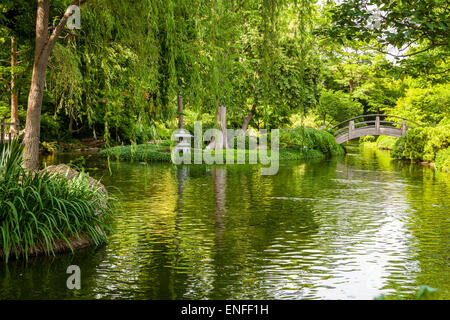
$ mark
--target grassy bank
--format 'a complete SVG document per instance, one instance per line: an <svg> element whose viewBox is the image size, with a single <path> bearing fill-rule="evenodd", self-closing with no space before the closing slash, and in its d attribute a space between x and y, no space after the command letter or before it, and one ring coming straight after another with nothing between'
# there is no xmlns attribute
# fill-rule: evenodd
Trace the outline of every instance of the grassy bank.
<svg viewBox="0 0 450 320"><path fill-rule="evenodd" d="M19 258L23 257L27 258L31 255L46 254L70 250L93 243L97 245L106 241L106 232L109 228L108 224L105 222L112 210L108 195L97 186L91 184L86 175L79 175L70 180L60 175L47 172L36 172L26 171L21 167L23 151L19 143L15 142L1 148L0 163L0 257L7 261L11 257Z"/></svg>
<svg viewBox="0 0 450 320"><path fill-rule="evenodd" d="M279 160L298 160L312 158L328 157L345 154L344 148L337 143L332 135L327 132L310 128L298 128L298 129L282 132L280 134L279 147L280 145L279 156ZM151 162L171 162L171 141L165 141L157 144L146 144L126 146L118 146L105 149L99 153L100 157L128 161ZM260 150L251 150L245 149L246 163L251 155L255 154L259 157ZM225 163L226 152L221 152ZM192 149L192 164L193 162L195 150ZM237 150L235 145L235 160L237 157ZM245 145L248 149L248 138ZM268 154L270 157L270 144ZM267 137L270 143L271 138Z"/></svg>
<svg viewBox="0 0 450 320"><path fill-rule="evenodd" d="M118 146L104 149L99 152L99 156L103 158L107 158L108 157L112 159L128 161L151 162L170 162L171 160L170 145L152 144L139 144L141 145L136 145Z"/></svg>

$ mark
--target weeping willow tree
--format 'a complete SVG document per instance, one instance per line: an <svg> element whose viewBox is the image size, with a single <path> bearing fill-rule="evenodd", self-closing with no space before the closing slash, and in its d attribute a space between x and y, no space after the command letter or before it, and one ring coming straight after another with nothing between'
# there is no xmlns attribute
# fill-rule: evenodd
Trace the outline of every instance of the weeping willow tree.
<svg viewBox="0 0 450 320"><path fill-rule="evenodd" d="M311 34L315 12L314 2L305 0L292 3L285 1L268 0L239 2L225 1L213 1L210 9L209 24L205 24L204 42L208 44L209 52L207 85L210 95L210 103L215 109L217 129L224 129L223 112L226 105L233 126L240 126L245 132L251 121L255 127L278 127L289 122L290 115L294 112L305 113L317 103L319 92L318 88L320 74L319 61L315 54L315 40Z"/></svg>
<svg viewBox="0 0 450 320"><path fill-rule="evenodd" d="M196 31L198 8L195 1L185 1L177 0L167 1L148 0L131 3L124 1L114 1L96 6L90 11L86 28L97 32L85 35L81 32L85 69L85 105L90 105L89 118L94 124L104 123L103 134L108 143L110 139L136 141L138 131L148 131L148 136L154 135L155 123L172 119L176 113L176 96L183 94L188 102L198 100L200 92L198 46Z"/></svg>
<svg viewBox="0 0 450 320"><path fill-rule="evenodd" d="M250 126L271 128L287 123L292 112L305 112L316 99L315 90L317 83L317 64L313 57L314 40L311 35L314 6L310 0L291 2L279 0L249 1L214 0L146 0L136 1L114 0L101 1L97 0L75 1L82 5L82 30L69 30L63 26L68 17L64 9L72 2L63 0L52 2L45 0L37 0L37 33L44 42L37 42L34 75L30 92L25 139L27 166L36 168L40 134L40 117L41 111L59 121L69 137L73 134L103 136L107 143L142 142L156 134L156 129L162 122L167 129L174 127L174 121L181 98L187 109L215 115L215 127L225 132L227 122L244 130ZM44 52L49 61L43 59L39 52Z"/></svg>

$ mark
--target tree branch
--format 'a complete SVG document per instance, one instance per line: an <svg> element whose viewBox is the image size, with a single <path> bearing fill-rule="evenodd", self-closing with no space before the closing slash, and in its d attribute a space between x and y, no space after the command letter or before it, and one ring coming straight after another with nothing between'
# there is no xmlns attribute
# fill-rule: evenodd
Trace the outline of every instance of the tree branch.
<svg viewBox="0 0 450 320"><path fill-rule="evenodd" d="M53 31L47 43L46 48L48 55L52 51L55 44L58 38L67 22L69 18L73 13L69 10L70 6L69 6L63 16L60 20L58 24ZM78 5L80 6L84 4L87 0L74 0L71 5Z"/></svg>
<svg viewBox="0 0 450 320"><path fill-rule="evenodd" d="M402 55L398 55L387 52L378 49L374 49L377 51L384 54L387 54L396 58L405 58L413 56L430 50L437 47L442 46L446 46L449 44L447 43L435 43L426 48L422 50L417 51L410 54Z"/></svg>

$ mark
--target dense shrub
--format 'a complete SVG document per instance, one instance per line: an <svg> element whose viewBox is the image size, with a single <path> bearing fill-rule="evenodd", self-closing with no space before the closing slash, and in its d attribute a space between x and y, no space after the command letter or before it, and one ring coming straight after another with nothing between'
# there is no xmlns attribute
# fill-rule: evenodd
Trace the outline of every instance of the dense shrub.
<svg viewBox="0 0 450 320"><path fill-rule="evenodd" d="M448 107L450 103L450 86L446 83L423 88L414 87L406 89L403 96L398 99L395 106L389 107L384 109L385 113L406 118L424 125L429 125L434 123L442 125L448 122L450 115L450 108Z"/></svg>
<svg viewBox="0 0 450 320"><path fill-rule="evenodd" d="M406 137L406 135L404 135L397 139L391 152L391 156L394 158L399 159L404 159L403 153L405 149Z"/></svg>
<svg viewBox="0 0 450 320"><path fill-rule="evenodd" d="M339 155L345 152L342 146L337 143L333 135L327 132L322 130L318 130L311 128L298 128L294 130L285 131L280 133L280 149L309 150L316 150L326 155Z"/></svg>
<svg viewBox="0 0 450 320"><path fill-rule="evenodd" d="M442 171L445 172L450 172L450 148L447 148L447 149L439 151L436 157L435 164L437 169Z"/></svg>
<svg viewBox="0 0 450 320"><path fill-rule="evenodd" d="M428 139L424 147L424 155L423 159L426 161L431 161L435 160L437 153L442 150L447 149L450 145L450 125L441 126L430 128L429 132Z"/></svg>
<svg viewBox="0 0 450 320"><path fill-rule="evenodd" d="M105 192L100 191L100 187L91 184L87 175L80 175L70 180L60 175L48 173L26 171L21 167L23 150L18 142L14 142L2 147L0 161L0 254L7 261L10 256L24 256L28 259L28 255L40 249L47 254L53 253L57 241L62 241L71 249L70 238L82 236L98 244L106 241L106 231L110 229L105 220L112 211L110 200Z"/></svg>
<svg viewBox="0 0 450 320"><path fill-rule="evenodd" d="M408 159L416 161L434 161L438 152L447 149L450 145L450 125L444 125L446 126L430 127L421 127L410 130L407 134L399 139L396 143L393 150L392 156L401 159Z"/></svg>

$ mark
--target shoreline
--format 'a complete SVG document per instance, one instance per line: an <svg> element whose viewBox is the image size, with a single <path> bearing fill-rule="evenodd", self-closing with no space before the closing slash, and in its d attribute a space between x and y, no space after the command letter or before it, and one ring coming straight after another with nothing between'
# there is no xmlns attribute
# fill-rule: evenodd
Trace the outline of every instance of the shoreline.
<svg viewBox="0 0 450 320"><path fill-rule="evenodd" d="M92 238L87 235L82 235L78 236L74 235L68 238L70 245L63 239L58 239L53 242L51 249L47 251L46 247L40 244L35 245L33 248L29 248L27 254L23 251L16 252L13 250L11 250L9 255L8 260L22 260L28 255L27 259L40 256L54 256L58 254L70 253L74 253L79 250L85 248L95 245L95 243ZM0 261L5 262L6 258L3 248L0 248Z"/></svg>
<svg viewBox="0 0 450 320"><path fill-rule="evenodd" d="M368 142L364 143L361 143L357 146L360 147L373 148L378 150L385 151L392 151L392 149L388 147L378 147L376 144L376 142L372 142L366 143ZM431 167L435 168L435 164L434 162L422 161L416 161L409 159L398 159L391 157L392 160L403 161L407 161L411 163L419 164L423 166Z"/></svg>

